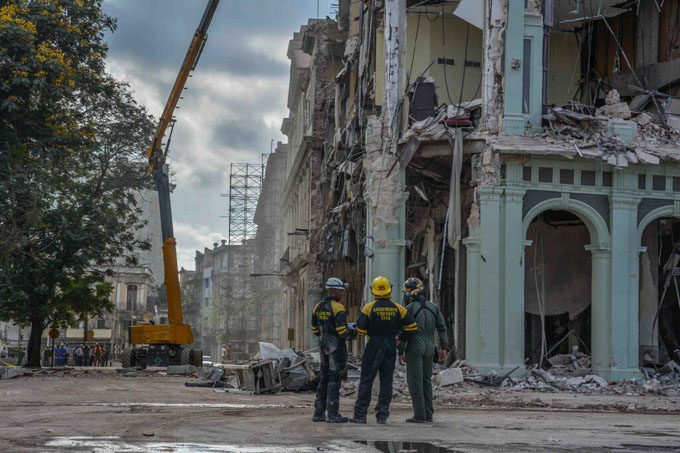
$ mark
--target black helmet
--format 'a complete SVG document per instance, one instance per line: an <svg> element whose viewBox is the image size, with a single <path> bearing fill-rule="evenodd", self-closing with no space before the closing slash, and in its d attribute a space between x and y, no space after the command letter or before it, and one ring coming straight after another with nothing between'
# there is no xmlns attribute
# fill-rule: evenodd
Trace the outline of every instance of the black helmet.
<svg viewBox="0 0 680 453"><path fill-rule="evenodd" d="M422 293L425 289L423 282L417 278L410 278L405 281L403 291L405 295L410 296L415 296Z"/></svg>

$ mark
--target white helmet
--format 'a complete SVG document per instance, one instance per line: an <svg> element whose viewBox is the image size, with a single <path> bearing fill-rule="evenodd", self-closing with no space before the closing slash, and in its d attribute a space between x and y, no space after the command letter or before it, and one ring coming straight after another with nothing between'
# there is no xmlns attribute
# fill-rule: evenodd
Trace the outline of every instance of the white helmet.
<svg viewBox="0 0 680 453"><path fill-rule="evenodd" d="M325 285L325 289L334 289L345 290L348 286L348 284L343 282L340 278L332 277L327 280L327 281Z"/></svg>

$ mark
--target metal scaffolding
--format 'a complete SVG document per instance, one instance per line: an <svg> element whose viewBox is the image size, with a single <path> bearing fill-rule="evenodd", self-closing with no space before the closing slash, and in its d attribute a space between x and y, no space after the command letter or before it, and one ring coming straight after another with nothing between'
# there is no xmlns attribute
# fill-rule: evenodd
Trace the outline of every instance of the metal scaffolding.
<svg viewBox="0 0 680 453"><path fill-rule="evenodd" d="M261 191L265 165L263 164L241 163L232 163L230 169L229 208L229 244L241 244L246 240L254 238L257 231L257 226L254 222L254 216Z"/></svg>

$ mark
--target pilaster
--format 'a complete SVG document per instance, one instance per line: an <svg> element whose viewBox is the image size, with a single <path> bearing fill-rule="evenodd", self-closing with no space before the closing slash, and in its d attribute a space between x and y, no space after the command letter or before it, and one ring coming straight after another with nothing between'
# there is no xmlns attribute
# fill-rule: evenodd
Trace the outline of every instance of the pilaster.
<svg viewBox="0 0 680 453"><path fill-rule="evenodd" d="M504 272L503 287L504 294L501 313L503 324L501 347L503 352L502 361L503 368L513 368L524 363L524 265L524 246L522 214L523 197L525 193L525 189L516 189L506 188L504 192L504 210L503 233L504 241L502 267Z"/></svg>
<svg viewBox="0 0 680 453"><path fill-rule="evenodd" d="M626 194L614 194L611 199L611 241L612 246L611 255L611 306L609 314L611 321L611 354L609 366L613 376L620 371L628 375L628 369L638 369L639 342L638 301L639 296L636 292L638 287L638 257L637 210L640 199Z"/></svg>
<svg viewBox="0 0 680 453"><path fill-rule="evenodd" d="M479 231L471 228L470 232L470 236L462 241L466 248L467 259L466 264L466 305L465 309L466 317L465 333L466 337L465 344L465 357L468 362L473 363L478 363L480 359L480 299L479 295L480 283L480 246Z"/></svg>
<svg viewBox="0 0 680 453"><path fill-rule="evenodd" d="M610 276L611 248L597 245L587 245L585 249L591 252L592 266L591 311L591 349L592 369L598 375L609 368L612 348L611 319Z"/></svg>
<svg viewBox="0 0 680 453"><path fill-rule="evenodd" d="M541 15L532 11L525 11L525 0L509 0L507 27L505 35L505 82L504 129L508 134L523 135L527 130L534 131L540 130L542 109L543 21Z"/></svg>
<svg viewBox="0 0 680 453"><path fill-rule="evenodd" d="M483 187L478 190L480 207L480 251L479 276L480 280L479 293L479 361L475 366L482 367L489 367L497 369L502 366L502 335L504 328L502 300L503 296L502 281L502 263L501 212L501 202L502 188L495 186Z"/></svg>

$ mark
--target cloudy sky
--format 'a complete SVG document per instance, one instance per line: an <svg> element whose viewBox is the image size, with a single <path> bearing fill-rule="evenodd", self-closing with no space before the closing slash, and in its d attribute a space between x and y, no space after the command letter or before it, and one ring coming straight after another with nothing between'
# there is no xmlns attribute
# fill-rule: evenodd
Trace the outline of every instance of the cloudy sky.
<svg viewBox="0 0 680 453"><path fill-rule="evenodd" d="M172 198L175 235L177 239L179 265L193 270L195 251L227 237L227 202L221 194L228 193L229 164L233 162L260 162L261 154L269 152L271 139L283 142L284 138L279 131L282 119L287 115L286 100L289 70L289 62L286 55L288 42L301 25L317 15L317 0L222 0L211 23L207 45L176 112L177 122L173 135L169 160L177 187ZM107 62L109 72L130 84L138 101L146 106L153 115L159 117L193 34L208 0L104 0L104 8L109 15L118 18L118 31L106 37L110 48ZM320 17L335 16L331 11L332 0L319 0Z"/></svg>

